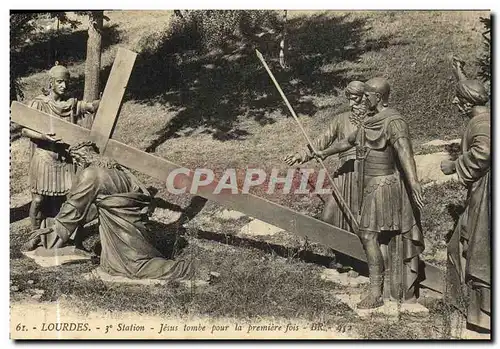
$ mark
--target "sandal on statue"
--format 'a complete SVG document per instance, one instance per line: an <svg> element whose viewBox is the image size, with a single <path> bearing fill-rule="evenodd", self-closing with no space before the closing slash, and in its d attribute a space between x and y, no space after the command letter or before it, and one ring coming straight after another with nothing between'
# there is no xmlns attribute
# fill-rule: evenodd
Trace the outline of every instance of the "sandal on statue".
<svg viewBox="0 0 500 349"><path fill-rule="evenodd" d="M372 309L380 307L384 305L383 301L382 296L373 296L371 293L364 298L357 304L357 309Z"/></svg>
<svg viewBox="0 0 500 349"><path fill-rule="evenodd" d="M39 237L38 239L34 238L36 239L31 239L22 245L21 251L28 252L35 250L39 245L40 241Z"/></svg>

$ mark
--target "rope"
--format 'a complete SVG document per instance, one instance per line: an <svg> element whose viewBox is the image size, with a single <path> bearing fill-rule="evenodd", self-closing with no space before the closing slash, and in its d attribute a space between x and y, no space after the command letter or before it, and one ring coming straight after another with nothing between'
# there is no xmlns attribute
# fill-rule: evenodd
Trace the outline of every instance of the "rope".
<svg viewBox="0 0 500 349"><path fill-rule="evenodd" d="M284 10L283 20L282 39L280 42L280 47L279 58L280 66L284 69L288 69L288 67L286 63L286 53L285 55L286 47L287 27L287 10Z"/></svg>

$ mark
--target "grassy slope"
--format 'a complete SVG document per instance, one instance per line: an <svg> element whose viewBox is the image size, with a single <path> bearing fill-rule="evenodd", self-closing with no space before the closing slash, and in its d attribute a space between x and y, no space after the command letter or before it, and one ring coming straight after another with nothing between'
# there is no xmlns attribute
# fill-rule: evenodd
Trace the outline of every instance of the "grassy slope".
<svg viewBox="0 0 500 349"><path fill-rule="evenodd" d="M221 284L211 291L234 289L233 296L222 304L213 296L187 294L180 290L153 289L145 293L126 288L108 288L103 285L93 285L102 292L89 292L89 284L73 277L72 273L86 271L90 266L43 271L35 268L31 261L19 258L19 247L28 231L13 227L12 244L12 280L22 289L28 287L25 270L33 270L29 277L35 280L35 286L46 290L43 300L55 300L63 293L72 293L82 309L101 307L173 314L195 308L198 313L225 316L256 316L253 312L262 301L255 289L269 293L274 303L265 302L270 314L282 317L322 318L326 321L334 321L338 310L345 316L345 309L330 296L322 283L318 282L317 267L270 257L255 251L242 250L211 243L204 250L195 243L190 245L205 262L205 268L222 272ZM450 53L457 52L468 62L472 62L480 49L479 16L485 14L474 12L451 12L447 13L409 12L375 13L357 12L349 15L345 21L349 23L364 19L361 47L368 51L353 60L343 60L340 56L315 68L322 74L339 73L346 79L358 76L386 75L391 80L393 91L391 102L401 110L411 125L415 143L436 138L458 138L464 123L450 109L452 79L446 59ZM220 170L230 165L239 168L259 166L286 168L279 160L283 154L299 148L304 143L294 121L277 108L265 112L277 122L264 125L250 117L254 110L248 108L238 115L234 127L249 133L243 140L217 140L209 133L203 133L210 127L203 123L194 125L193 130L189 130L189 124L157 148L157 154L188 167L203 166ZM124 103L116 132L116 138L143 149L156 137L155 133L182 112L182 107L173 103L162 103L161 99L141 100L129 95ZM102 66L108 71L118 45L141 51L161 36L159 28L165 28L171 20L171 12L108 12L116 39L105 49ZM423 215L430 255L434 253L433 249L442 247L442 231L449 229L450 216L443 214L447 203L461 201L460 188L452 184L437 187L439 198L432 193ZM308 117L299 111L303 125L312 136L319 134L331 116L343 108L344 99L333 92L344 86L332 84L331 90L320 89L314 94L314 83L301 95L300 100L311 100L319 110ZM28 141L19 139L11 144L11 195L25 192L28 164ZM394 338L394 330L381 322L366 321L359 324L369 329L365 336L372 338ZM26 100L34 97L45 83L43 72L34 72L24 78ZM430 337L432 322L424 318L418 329L409 325L395 331L406 337ZM302 28L319 16L341 16L337 13L320 14L301 11L291 13L290 18ZM76 58L69 67L81 88L84 62ZM256 268L267 275L268 284L263 285L246 271ZM279 283L283 292L273 295L272 283ZM290 295L296 300L293 309L286 307ZM367 45L374 45L385 41L378 50L370 50ZM297 42L308 39L299 33L295 37ZM286 85L295 77L292 71L292 77L281 82ZM298 55L302 52L293 51L294 39L292 35L292 53ZM50 285L62 282L62 286L55 289ZM276 93L269 83L268 94ZM332 49L322 45L318 51ZM165 94L176 92L166 88ZM313 203L305 201L304 208Z"/></svg>
<svg viewBox="0 0 500 349"><path fill-rule="evenodd" d="M235 318L246 319L263 317L285 319L300 318L305 320L337 323L338 316L354 316L348 307L334 298L330 292L342 286L321 281L319 274L321 267L305 263L295 258L283 258L251 248L240 248L203 240L193 239L188 236L189 244L173 252L177 257L193 260L198 276L210 271L220 272L220 278L211 286L199 292L181 287L174 283L164 286L118 286L96 281L91 282L82 279L81 274L91 271L96 266L91 263L79 264L48 268L39 268L32 260L13 255L11 270L11 285L19 287L19 292L12 293L13 301L21 301L24 297L35 289L46 290L41 301L55 301L62 297L69 296L73 305L81 312L94 311L106 309L112 312L124 311L169 316L186 316L207 315L213 318ZM21 222L17 222L18 228L13 236L13 250L17 251L26 228ZM162 232L173 237L173 231Z"/></svg>
<svg viewBox="0 0 500 349"><path fill-rule="evenodd" d="M294 69L281 81L283 88L299 94L297 101L302 124L311 136L319 135L332 116L345 109L343 95L337 93L350 78L383 75L391 81L392 91L391 103L403 113L410 125L416 149L421 142L436 138L447 139L459 138L465 123L451 108L453 82L448 58L451 53L458 53L470 64L469 71L474 74L476 68L474 62L481 49L481 41L479 17L488 13L471 11L461 12L394 11L390 12L326 12L290 11L290 60ZM171 11L116 11L107 13L110 19L107 26L103 63L105 79L118 46L130 48L140 53L136 67L140 74L151 76L151 80L131 79L114 137L128 144L144 149L158 138L167 126L181 122L171 137L157 146L156 153L174 162L191 168L206 167L213 169L219 177L227 167L236 168L242 175L245 168L259 167L280 169L285 173L287 166L280 160L284 155L301 148L305 142L294 120L290 118L279 99L264 100L270 103L263 108L265 115L276 122L264 124L252 117L262 111L259 105L242 99L241 108L213 109L222 99L230 97L238 101L238 93L246 94L248 89L256 88L259 92L278 98L274 88L262 69L253 71L235 62L237 69L226 72L221 79L207 68L209 62L228 68L218 55L197 56L188 50L174 48L181 79L170 78L161 65L170 62L146 55L141 59L141 54L156 50L163 56L160 46L165 37L169 38L169 26L172 20ZM26 159L28 142L21 140L12 144L11 194L21 193L27 182L28 162L19 160ZM316 212L321 201L314 197L309 200L288 195L272 195L267 198L302 211ZM228 132L239 130L244 136L235 140L220 140L214 137L212 118L230 118L235 119ZM83 57L78 47L66 53L77 88L82 89ZM38 94L45 81L43 72L36 72L24 78L26 101ZM141 177L159 188L168 199L183 205L190 197L169 196L162 183ZM190 86L209 87L183 97L182 91ZM150 88L156 89L149 99L144 98L136 91ZM313 112L304 111L301 107L304 100L312 102ZM247 82L249 86L239 86L244 74L252 74ZM232 95L225 91L226 84L238 92ZM335 167L336 159L332 158L326 161L331 168ZM82 38L84 34L84 23L76 31ZM311 67L311 71L298 73L302 66ZM246 65L255 63L256 59L252 55ZM223 112L232 112L239 115L227 116ZM264 88L254 85L263 80ZM317 167L312 161L308 166ZM428 198L430 205L434 198ZM266 195L261 191L257 195Z"/></svg>
<svg viewBox="0 0 500 349"><path fill-rule="evenodd" d="M473 62L481 47L479 16L485 14L476 12L416 12L352 12L343 21L347 24L362 20L359 43L355 43L368 52L359 55L355 61L342 60L342 55L315 67L328 77L330 72L336 72L346 79L357 76L368 77L378 75L386 76L391 81L392 89L391 102L408 120L415 143L436 138L459 138L464 123L453 111L450 105L453 82L448 60L449 54L458 53L475 69ZM277 108L270 115L277 122L263 126L249 116L254 110L250 109L237 116L237 122L232 126L249 134L242 140L220 141L203 132L208 128L207 124L194 124L191 131L189 122L173 137L167 140L156 149L157 153L177 163L191 167L206 166L216 169L232 166L244 168L263 164L267 167L287 168L280 160L283 155L301 147L304 141L294 121ZM104 53L103 67L109 66L118 45L139 51L147 49L160 39L171 18L171 12L118 11L107 13L111 20L108 24L117 32L117 43L110 45ZM182 107L150 101L133 100L129 98L123 105L115 136L126 143L144 149L151 140L157 137L156 133L182 111ZM332 85L330 91L304 94L300 98L312 100L315 106L322 108L310 117L300 118L310 136L318 135L324 128L330 117L344 107L342 94L335 96L336 90L344 87ZM25 78L27 101L38 93L44 82L43 73L37 73ZM300 11L292 11L290 21L297 20L297 26L317 20L318 14ZM291 55L304 55L297 47L303 39L299 33L290 37ZM70 66L71 72L76 76L83 74L84 63L79 61ZM327 46L329 37L325 37L325 47L316 50L329 58L329 50L338 50L343 48ZM345 14L334 12L328 12L320 16L339 17ZM269 83L267 93L276 94L274 87ZM204 103L201 98L197 112L201 114ZM297 78L297 73L292 71L290 81ZM314 91L314 83L310 83L308 91ZM200 73L199 79L211 78ZM289 81L281 81L285 89ZM379 44L383 48L369 49ZM150 69L156 69L153 61ZM183 137L188 130L192 134ZM159 82L149 81L153 85ZM167 78L159 75L158 79Z"/></svg>
<svg viewBox="0 0 500 349"><path fill-rule="evenodd" d="M450 104L453 95L451 73L447 59L451 53L459 53L469 62L473 60L481 45L480 34L472 29L478 29L478 13L443 13L411 12L406 13L378 13L374 14L356 13L352 15L353 20L358 16L367 19L366 26L371 28L364 40L376 40L390 34L392 42L402 42L382 50L361 55L359 62L340 62L336 64L325 64L324 70L349 70L349 74L355 76L361 73L366 77L382 75L390 79L393 91L391 103L407 117L415 142L437 138L458 138L464 121L455 116ZM263 126L243 115L238 126L251 134L244 140L219 142L202 133L189 137L189 141L184 137L170 139L158 148L158 153L178 163L194 166L209 165L213 167L224 166L232 162L243 165L263 164L284 167L280 161L280 156L293 150L305 143L294 121L277 111L274 116L277 120L275 124ZM127 115L125 110L119 122L117 137L131 144L140 145L139 140L153 133L156 126L168 121L168 114L158 115L154 108L146 118L146 113L137 115L139 107L130 108L132 115ZM302 118L302 123L310 135L319 135L328 120L341 106L344 101L342 96L325 95L321 96L312 95L307 97L315 98L321 105L336 106L330 110L320 111L311 118ZM268 93L276 93L270 82ZM133 126L134 132L127 131ZM302 52L292 52L298 56Z"/></svg>
<svg viewBox="0 0 500 349"><path fill-rule="evenodd" d="M291 11L289 24L294 26L290 40L291 49L290 60L302 59L302 63L317 70L308 72L319 79L338 78L339 74L347 79L357 76L367 77L381 75L388 77L392 85L391 103L402 112L410 124L416 149L421 141L437 138L446 139L459 138L465 122L454 113L449 103L453 93L453 82L448 60L449 54L458 53L470 64L469 70L474 73L474 60L481 48L480 25L478 19L485 12L428 12L424 11L362 12L325 12ZM209 132L212 126L206 118L191 125L189 119L172 136L156 148L157 154L186 167L210 167L219 175L228 167L238 168L241 174L246 167L280 168L283 172L288 168L280 159L285 154L301 148L304 141L293 119L282 113L281 102L277 99L265 113L277 122L263 125L251 116L260 110L252 104L245 104L232 127L248 134L241 139L220 141ZM213 107L212 102L203 99L203 91L186 101L186 107L164 97L190 84L192 79L200 85L214 76L204 72L211 56L203 57L179 49L179 55L186 61L193 61L194 65L180 65L185 81L173 82L148 100L133 97L138 93L129 93L123 106L115 134L116 138L128 144L144 149L155 139L159 137L157 133L180 117L189 117L182 111L195 106L193 114L209 113L202 106ZM103 59L105 76L119 45L142 53L157 49L168 31L172 18L171 11L109 11ZM317 109L316 113L305 113L300 120L311 136L319 135L332 116L345 108L343 96L335 91L343 86L329 86L323 82L306 81L301 86L298 101L310 100ZM28 147L26 140L17 140L12 145L11 195L22 192L27 182L28 162L21 159L27 159ZM320 202L315 197L304 201L290 195L275 195L268 198L297 209L315 211ZM84 63L78 46L65 52L77 88L81 88ZM26 101L33 98L45 83L44 72L40 71L24 77ZM146 74L157 69L163 61L154 60L139 62L137 70ZM238 84L240 75L237 71L227 73L221 83ZM265 82L264 93L277 94L266 75L259 75ZM286 90L291 81L297 80L297 73L293 71L282 84ZM167 77L161 74L155 80L143 82L154 87ZM68 35L84 36L85 23ZM347 54L357 46L360 52L353 59ZM319 64L312 64L315 54L324 57ZM147 86L135 86L132 78L130 92ZM326 160L330 167L335 167L336 159ZM189 198L167 197L172 200L185 201ZM219 59L213 58L215 64L222 64ZM162 183L151 182L162 189ZM336 36L352 36L337 40ZM228 97L222 93L214 97ZM306 76L301 74L300 79L306 80ZM254 82L248 79L251 89ZM309 166L318 166L312 161ZM336 49L340 54L332 54ZM222 118L227 116L214 114Z"/></svg>
<svg viewBox="0 0 500 349"><path fill-rule="evenodd" d="M356 293L361 290L320 280L321 266L306 263L293 257L283 258L251 248L243 248L187 237L190 245L174 252L180 258L193 258L199 275L210 270L220 272L220 278L211 286L201 290L184 288L175 283L153 286L113 285L94 280L89 282L80 276L96 267L92 262L40 269L31 259L19 258L18 248L28 227L22 222L17 222L11 253L11 287L18 288L11 293L11 302L21 302L43 290L40 302L64 301L72 305L72 309L85 316L88 312L105 310L113 314L122 312L155 315L165 318L178 317L184 318L204 316L225 321L236 318L240 321L265 320L271 321L297 320L322 323L340 330L345 330L356 338L377 339L399 339L450 338L442 335L446 328L443 308L440 302L429 300L430 315L414 316L404 313L397 322L383 316L360 318L346 305L338 301L335 295L339 293Z"/></svg>

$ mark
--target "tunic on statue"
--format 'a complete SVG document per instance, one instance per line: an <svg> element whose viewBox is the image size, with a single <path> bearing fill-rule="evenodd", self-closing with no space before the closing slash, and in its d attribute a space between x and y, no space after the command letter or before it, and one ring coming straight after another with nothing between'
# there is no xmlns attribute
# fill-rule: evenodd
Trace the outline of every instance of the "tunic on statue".
<svg viewBox="0 0 500 349"><path fill-rule="evenodd" d="M339 154L340 165L338 169L334 172L332 177L352 212L357 212L359 208L358 205L358 187L357 170L355 172L356 150L353 148ZM319 151L327 149L336 141L341 141L345 139L357 129L357 122L350 111L336 116L330 124L326 132L317 139L313 141L314 148ZM333 195L330 195L325 198L325 204L321 219L333 225L348 231L353 231ZM313 158L309 151L303 150L299 155L301 162L306 162Z"/></svg>
<svg viewBox="0 0 500 349"><path fill-rule="evenodd" d="M413 297L414 288L418 275L419 254L424 251L424 242L418 209L412 201L412 195L399 161L413 161L413 159L405 159L406 154L398 154L394 144L400 138L410 139L409 130L406 122L396 110L388 108L372 117L368 117L364 120L363 127L365 139L364 143L367 148L367 153L364 166L365 170L364 185L359 224L361 230L392 236L400 233L402 237L402 246L397 254L395 239L391 239L389 245L389 255L391 266L391 293L394 297L399 292L393 288L397 279L402 278L403 290L406 299ZM394 260L398 254L402 257L401 261ZM402 270L403 275L397 275L397 270ZM363 132L358 132L358 137L362 137ZM381 241L385 236L380 236ZM362 144L358 139L358 143Z"/></svg>
<svg viewBox="0 0 500 349"><path fill-rule="evenodd" d="M102 248L100 262L100 268L105 272L114 276L121 276L134 279L166 279L179 280L190 278L194 271L190 262L181 260L175 261L167 259L149 242L148 212L152 198L142 184L129 171L125 172L120 168L88 167L80 173L77 179L59 213L54 219L53 232L42 235L42 243L47 248L53 247L58 240L68 241L75 233L78 227L86 222L86 217L94 204L97 211L99 226L99 231Z"/></svg>
<svg viewBox="0 0 500 349"><path fill-rule="evenodd" d="M490 321L491 311L490 307L491 279L491 201L490 172L491 160L490 153L491 149L490 136L491 128L489 111L475 116L470 120L462 140L462 153L456 161L456 172L460 181L466 185L468 190L465 210L460 217L455 230L448 244L448 276L449 284L447 288L453 301L458 302L463 295L461 291L465 285L468 300L466 312L468 324L485 329L490 330Z"/></svg>
<svg viewBox="0 0 500 349"><path fill-rule="evenodd" d="M74 178L74 167L69 156L66 151L63 144L54 144L46 141L32 140L32 154L29 171L29 180L31 192L34 193L47 196L64 196L69 192ZM49 96L37 96L31 103L30 107L52 115L57 116L70 122L79 112L80 106L80 102L73 98L65 101L56 101Z"/></svg>

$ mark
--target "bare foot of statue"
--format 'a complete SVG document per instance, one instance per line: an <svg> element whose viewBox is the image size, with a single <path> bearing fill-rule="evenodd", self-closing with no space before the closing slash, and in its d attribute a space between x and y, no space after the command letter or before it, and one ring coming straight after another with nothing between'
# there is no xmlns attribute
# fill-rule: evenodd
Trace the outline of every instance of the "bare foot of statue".
<svg viewBox="0 0 500 349"><path fill-rule="evenodd" d="M203 287L211 285L215 283L219 280L220 276L220 273L212 271L208 272L209 273L204 274L197 278L188 280L182 280L181 279L180 284L188 288L197 287Z"/></svg>
<svg viewBox="0 0 500 349"><path fill-rule="evenodd" d="M383 306L384 304L382 297L382 295L376 295L372 293L370 293L365 297L357 304L357 308L360 309L374 309Z"/></svg>
<svg viewBox="0 0 500 349"><path fill-rule="evenodd" d="M40 245L41 241L40 237L36 237L29 240L25 243L22 246L21 250L27 252L35 250L39 245Z"/></svg>
<svg viewBox="0 0 500 349"><path fill-rule="evenodd" d="M182 280L178 283L181 283L179 284L189 289L191 288L200 287L205 287L209 285L209 282L204 280L198 279L194 279L196 280Z"/></svg>
<svg viewBox="0 0 500 349"><path fill-rule="evenodd" d="M34 250L39 246L42 244L41 237L44 233L50 232L53 230L50 228L38 228L40 229L33 230L27 242L22 245L21 250L25 252L28 252Z"/></svg>
<svg viewBox="0 0 500 349"><path fill-rule="evenodd" d="M407 299L402 302L404 303L411 304L415 304L417 303L417 299L416 296L414 296L412 297Z"/></svg>

